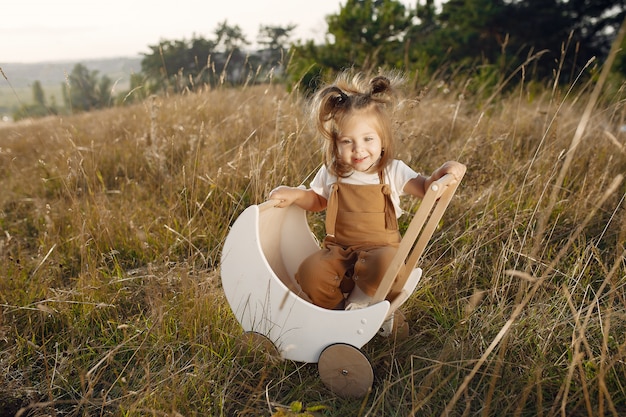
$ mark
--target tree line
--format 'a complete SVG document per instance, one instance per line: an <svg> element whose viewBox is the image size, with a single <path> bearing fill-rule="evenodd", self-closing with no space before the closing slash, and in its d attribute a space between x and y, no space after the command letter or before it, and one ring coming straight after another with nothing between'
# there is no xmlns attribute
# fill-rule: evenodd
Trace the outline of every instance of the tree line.
<svg viewBox="0 0 626 417"><path fill-rule="evenodd" d="M337 13L326 16L327 29L324 43L291 39L295 26L260 26L257 38L258 49L252 52L245 51L251 43L238 25L232 25L225 21L219 24L210 39L193 35L192 40L161 40L157 45L150 45L141 62L141 72L131 76L130 90L115 97L111 96L111 80L77 63L63 87L63 100L66 111L85 111L133 102L154 94L175 94L223 85L232 86L273 81L286 83L291 88L299 87L306 92L315 88L326 75L347 68L357 68L367 71L379 68L398 69L411 74L419 73L424 77L450 77L461 72L485 82L495 83L523 68L525 78L538 81L555 80L564 84L570 83L583 72L589 77L594 76L593 68L603 62L626 15L626 0L449 0L437 8L433 0L417 0L413 7L397 0L346 0ZM35 104L21 109L16 116L46 114L60 110L46 103L39 85L35 82L33 89ZM615 73L622 77L626 75L626 54L621 54L615 65Z"/></svg>

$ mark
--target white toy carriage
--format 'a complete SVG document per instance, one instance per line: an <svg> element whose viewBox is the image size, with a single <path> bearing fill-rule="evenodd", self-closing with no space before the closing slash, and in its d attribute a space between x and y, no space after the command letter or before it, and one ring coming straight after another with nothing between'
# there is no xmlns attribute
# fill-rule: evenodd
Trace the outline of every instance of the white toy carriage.
<svg viewBox="0 0 626 417"><path fill-rule="evenodd" d="M431 185L402 239L397 253L385 275L371 305L362 309L345 311L324 309L309 302L293 277L300 264L306 257L320 248L308 225L305 211L294 205L287 208L276 208L273 200L248 207L235 221L224 243L221 260L221 275L223 288L230 307L247 335L253 335L273 344L282 358L300 362L317 363L321 380L332 391L341 397L362 397L371 389L374 378L373 369L367 358L359 349L379 332L381 325L411 296L421 277L423 271L415 266L443 215L459 184L451 175L447 175ZM399 293L391 302L384 299L391 293Z"/></svg>

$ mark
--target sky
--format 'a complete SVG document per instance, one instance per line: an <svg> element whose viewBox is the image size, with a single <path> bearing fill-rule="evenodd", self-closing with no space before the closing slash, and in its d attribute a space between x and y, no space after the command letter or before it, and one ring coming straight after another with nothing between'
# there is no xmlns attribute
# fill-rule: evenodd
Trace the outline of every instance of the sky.
<svg viewBox="0 0 626 417"><path fill-rule="evenodd" d="M40 62L135 56L150 52L149 45L157 45L162 40L191 40L194 36L214 40L214 32L218 24L226 20L230 26L238 25L251 43L256 40L260 25L277 26L297 25L292 40L323 40L327 27L324 16L338 13L345 0L126 0L90 0L5 0L0 17L0 63L33 63Z"/></svg>

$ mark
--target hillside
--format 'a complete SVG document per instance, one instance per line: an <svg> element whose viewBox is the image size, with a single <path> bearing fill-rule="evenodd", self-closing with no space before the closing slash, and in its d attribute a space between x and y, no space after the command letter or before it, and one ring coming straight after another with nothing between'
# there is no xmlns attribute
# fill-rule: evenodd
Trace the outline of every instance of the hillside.
<svg viewBox="0 0 626 417"><path fill-rule="evenodd" d="M91 70L96 70L101 75L106 75L115 80L128 81L130 74L141 71L141 61L142 57L137 57L125 57L87 60L81 61L59 61L35 63L0 63L0 66L14 88L30 87L34 81L39 80L45 88L45 86L56 85L64 82L66 75L70 73L76 64L81 63ZM6 81L2 84L2 88L6 86Z"/></svg>
<svg viewBox="0 0 626 417"><path fill-rule="evenodd" d="M22 104L29 104L32 100L32 86L35 81L40 81L48 99L55 95L57 103L61 103L60 86L65 82L67 75L71 73L76 64L81 63L91 71L96 70L100 76L107 75L121 89L128 87L131 74L139 72L141 68L141 56L135 57L125 57L76 61L61 61L34 63L0 63L4 75L0 80L0 116L11 113L13 108Z"/></svg>

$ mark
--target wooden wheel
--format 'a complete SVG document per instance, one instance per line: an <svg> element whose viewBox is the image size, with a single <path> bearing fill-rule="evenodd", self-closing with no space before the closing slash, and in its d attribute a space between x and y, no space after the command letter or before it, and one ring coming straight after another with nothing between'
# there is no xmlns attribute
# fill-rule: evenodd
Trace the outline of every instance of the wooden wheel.
<svg viewBox="0 0 626 417"><path fill-rule="evenodd" d="M392 334L397 341L406 340L409 336L409 325L403 312L398 309L394 313L394 320Z"/></svg>
<svg viewBox="0 0 626 417"><path fill-rule="evenodd" d="M270 358L279 358L279 351L270 339L260 333L252 331L245 331L240 337L238 341L238 352L240 356L244 356L252 358L257 358L261 357Z"/></svg>
<svg viewBox="0 0 626 417"><path fill-rule="evenodd" d="M395 341L401 341L407 339L409 335L409 325L404 314L400 310L396 310L393 314L392 318L385 321L379 331L379 335L386 338L389 338Z"/></svg>
<svg viewBox="0 0 626 417"><path fill-rule="evenodd" d="M321 354L318 363L318 369L322 382L333 392L339 396L346 398L360 398L366 395L372 387L374 376L372 367L366 356L358 349L350 345L338 343L327 347Z"/></svg>

